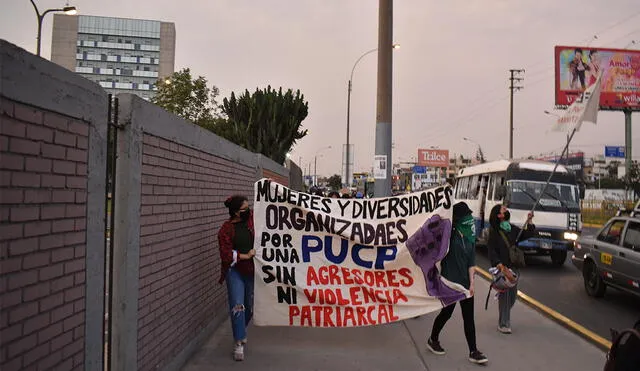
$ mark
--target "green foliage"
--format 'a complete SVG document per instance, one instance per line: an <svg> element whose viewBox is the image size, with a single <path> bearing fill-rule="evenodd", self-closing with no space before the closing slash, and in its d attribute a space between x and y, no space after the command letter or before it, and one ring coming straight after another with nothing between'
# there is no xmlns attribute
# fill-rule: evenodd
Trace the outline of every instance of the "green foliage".
<svg viewBox="0 0 640 371"><path fill-rule="evenodd" d="M632 190L636 196L640 195L640 166L636 160L631 163L629 174L626 174L623 181L626 189Z"/></svg>
<svg viewBox="0 0 640 371"><path fill-rule="evenodd" d="M337 191L341 189L342 185L342 179L340 175L336 174L328 178L327 182L329 187L333 190Z"/></svg>
<svg viewBox="0 0 640 371"><path fill-rule="evenodd" d="M298 89L295 93L290 89L283 93L281 87L277 92L269 86L263 90L258 89L251 95L247 89L239 98L232 92L231 97L223 100L222 111L228 118L224 121L215 122L212 129L215 133L253 152L263 154L280 164L284 163L286 155L297 141L307 135L307 130L301 130L301 122L308 116L308 104Z"/></svg>
<svg viewBox="0 0 640 371"><path fill-rule="evenodd" d="M206 78L200 76L195 79L192 78L189 67L173 73L169 78L158 80L156 84L158 89L156 95L150 100L155 104L159 105L168 111L201 126L213 125L219 108L216 99L219 94L219 90L216 86L208 87Z"/></svg>
<svg viewBox="0 0 640 371"><path fill-rule="evenodd" d="M218 88L214 86L208 87L206 78L200 76L193 80L190 69L186 68L172 74L169 78L156 81L157 93L151 101L169 111L253 152L262 154L281 164L285 161L286 155L297 141L307 135L307 130L301 130L301 122L308 116L308 104L298 89L295 93L290 89L283 93L281 88L277 91L269 87L263 90L257 89L252 95L247 90L238 98L232 93L230 99L224 98L223 106L219 106L216 100L219 94ZM220 108L227 118L220 117Z"/></svg>
<svg viewBox="0 0 640 371"><path fill-rule="evenodd" d="M597 187L604 189L624 189L625 187L624 181L615 177L605 177L594 183L594 187L599 188Z"/></svg>

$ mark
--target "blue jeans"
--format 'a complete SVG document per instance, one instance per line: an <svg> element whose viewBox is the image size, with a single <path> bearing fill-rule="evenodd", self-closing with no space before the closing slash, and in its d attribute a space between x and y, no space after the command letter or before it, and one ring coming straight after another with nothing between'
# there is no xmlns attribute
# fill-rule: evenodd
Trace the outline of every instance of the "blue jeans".
<svg viewBox="0 0 640 371"><path fill-rule="evenodd" d="M254 287L254 276L247 277L241 274L232 267L227 274L226 280L228 295L228 301L230 310L231 322L234 339L237 343L247 338L246 329L252 317L253 313Z"/></svg>

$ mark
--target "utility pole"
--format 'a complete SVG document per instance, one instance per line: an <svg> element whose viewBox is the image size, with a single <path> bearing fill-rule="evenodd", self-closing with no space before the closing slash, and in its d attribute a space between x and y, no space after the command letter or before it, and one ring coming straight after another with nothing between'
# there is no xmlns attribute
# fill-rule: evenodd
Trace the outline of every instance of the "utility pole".
<svg viewBox="0 0 640 371"><path fill-rule="evenodd" d="M392 174L392 100L392 79L393 19L393 0L379 0L378 57L377 96L376 130L375 139L375 156L386 156L384 163L386 165L384 177L375 179L374 190L375 197L384 197L391 196Z"/></svg>
<svg viewBox="0 0 640 371"><path fill-rule="evenodd" d="M314 186L317 186L317 154L314 159L314 171L313 182Z"/></svg>
<svg viewBox="0 0 640 371"><path fill-rule="evenodd" d="M523 69L510 69L510 79L510 116L509 139L509 159L513 159L513 106L514 92L524 88L516 85L524 79L518 76L526 71Z"/></svg>
<svg viewBox="0 0 640 371"><path fill-rule="evenodd" d="M632 159L632 130L631 125L632 111L628 109L624 110L625 120L625 176L628 177L631 171Z"/></svg>

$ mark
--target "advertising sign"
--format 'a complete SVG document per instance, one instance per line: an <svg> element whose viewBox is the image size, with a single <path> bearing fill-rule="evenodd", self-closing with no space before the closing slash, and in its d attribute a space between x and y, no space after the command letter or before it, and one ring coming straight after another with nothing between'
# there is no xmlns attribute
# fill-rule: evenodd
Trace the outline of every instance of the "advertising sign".
<svg viewBox="0 0 640 371"><path fill-rule="evenodd" d="M413 166L412 171L413 173L418 174L425 174L426 172L426 167L424 166Z"/></svg>
<svg viewBox="0 0 640 371"><path fill-rule="evenodd" d="M388 165L387 160L387 156L385 155L375 155L374 158L374 165L373 167L374 179L386 179L387 177L387 167Z"/></svg>
<svg viewBox="0 0 640 371"><path fill-rule="evenodd" d="M574 152L576 153L571 153L566 157L562 157L560 164L564 165L567 169L572 170L575 174L578 181L582 180L584 176L584 162L585 164L584 156L584 152ZM546 157L538 158L538 160L552 162L557 162L560 158L560 156L548 156Z"/></svg>
<svg viewBox="0 0 640 371"><path fill-rule="evenodd" d="M640 110L640 51L632 50L596 48L581 47L555 46L555 85L556 105L563 106L570 106L581 94L586 89L596 81L598 74L602 74L600 101L600 110L621 110L625 109Z"/></svg>
<svg viewBox="0 0 640 371"><path fill-rule="evenodd" d="M623 146L605 146L605 157L621 158L625 158L625 147Z"/></svg>
<svg viewBox="0 0 640 371"><path fill-rule="evenodd" d="M334 199L298 192L276 183L263 179L255 184L254 213L255 230L254 323L260 326L287 326L320 328L372 326L400 321L435 311L469 297L469 291L464 287L441 276L441 261L448 254L452 228L453 191L449 185L409 194L377 199Z"/></svg>
<svg viewBox="0 0 640 371"><path fill-rule="evenodd" d="M429 149L418 149L418 165L422 166L431 167L449 167L449 150Z"/></svg>

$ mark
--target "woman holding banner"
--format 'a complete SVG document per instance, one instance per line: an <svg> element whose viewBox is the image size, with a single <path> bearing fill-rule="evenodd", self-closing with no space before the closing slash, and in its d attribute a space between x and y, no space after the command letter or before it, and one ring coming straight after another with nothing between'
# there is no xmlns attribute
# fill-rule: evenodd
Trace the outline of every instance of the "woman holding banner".
<svg viewBox="0 0 640 371"><path fill-rule="evenodd" d="M470 291L471 297L459 301L463 318L464 330L469 350L469 361L478 364L484 364L488 362L488 358L477 349L474 316L474 295L475 259L475 242L474 221L471 210L465 202L459 202L453 206L453 229L450 240L449 251L441 263L441 275L448 280L461 285ZM441 310L434 322L431 334L427 342L428 349L435 354L444 356L445 352L439 342L439 334L455 310L455 302Z"/></svg>
<svg viewBox="0 0 640 371"><path fill-rule="evenodd" d="M510 219L510 214L505 206L498 204L492 208L489 219L490 223L488 245L488 252L489 258L493 267L497 267L510 281L517 282L519 273L517 269L519 263L513 259L510 250L515 249L518 242L534 236L535 226L531 223L534 216L533 212L529 213L523 231L518 227L511 224ZM498 297L499 305L499 320L498 331L505 334L511 334L510 317L510 312L515 303L517 296L517 283L512 287L500 293Z"/></svg>
<svg viewBox="0 0 640 371"><path fill-rule="evenodd" d="M228 198L224 204L228 209L230 217L222 226L218 233L220 257L222 265L220 283L226 281L234 343L233 356L236 361L242 361L244 357L244 346L247 342L247 327L252 317L253 311L254 285L254 261L255 251L253 247L254 239L254 232L253 215L249 208L248 199L240 194Z"/></svg>

